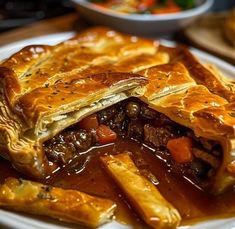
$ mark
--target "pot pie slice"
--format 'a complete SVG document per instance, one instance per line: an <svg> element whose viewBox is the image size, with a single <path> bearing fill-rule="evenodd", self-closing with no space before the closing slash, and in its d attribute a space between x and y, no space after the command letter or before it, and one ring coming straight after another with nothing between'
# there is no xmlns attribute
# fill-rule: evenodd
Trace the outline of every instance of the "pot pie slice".
<svg viewBox="0 0 235 229"><path fill-rule="evenodd" d="M88 151L91 147L114 142L118 138L131 138L151 148L153 152L165 162L171 171L187 178L197 186L214 194L219 194L235 184L234 135L234 91L232 81L228 84L212 70L203 66L185 47L179 46L171 48L160 45L155 41L122 34L106 28L96 27L80 33L74 37L55 46L39 45L28 46L12 56L1 64L0 69L1 96L0 101L0 143L1 155L9 160L17 170L37 179L44 178L57 169L66 165L80 152ZM111 200L96 198L73 190L51 189L61 194L56 203L50 200L38 200L38 196L46 196L28 190L42 190L45 185L24 180L22 184L17 179L9 178L0 188L0 205L16 210L26 211L24 204L28 202L32 212L49 215L67 221L79 223L95 227L107 221L112 215L116 205ZM138 169L127 154L119 154L117 149L117 155L107 155L101 158L105 167L128 195L127 200L149 225L175 228L180 222L181 216L175 208L169 203L164 198L152 184L150 179L140 176ZM146 202L132 193L143 191L138 189L130 182L127 190L123 185L122 177L114 175L119 171L111 168L114 160L121 167L132 165L124 171L137 180L150 187L149 198L155 201ZM62 212L57 208L70 191L82 197L85 202L84 210L78 209L76 217L70 218L70 209L66 212ZM92 218L86 218L88 212L89 198L101 205ZM32 193L33 197L21 195L21 190ZM158 217L152 219L151 214ZM51 211L51 206L57 210ZM158 209L164 210L159 214ZM37 201L32 204L32 199Z"/></svg>
<svg viewBox="0 0 235 229"><path fill-rule="evenodd" d="M108 222L112 219L116 205L112 200L96 197L74 190L67 190L38 183L26 180L9 177L5 181L0 187L0 206L11 210L20 211L32 214L43 215L58 219L62 221L80 224L88 227L95 228L103 224Z"/></svg>
<svg viewBox="0 0 235 229"><path fill-rule="evenodd" d="M117 136L133 138L150 146L155 150L163 149L173 169L180 173L189 173L190 178L201 187L206 187L214 193L219 193L235 183L231 170L232 154L234 147L231 143L235 137L232 133L234 128L233 121L229 121L225 114L223 120L226 127L222 133L217 128L222 119L211 118L216 123L209 128L204 127L203 120L199 114L207 109L212 109L213 116L217 109L222 109L228 106L233 100L235 93L210 71L197 61L195 57L184 47L178 46L174 48L165 47L154 41L126 35L104 28L99 27L86 30L69 40L54 46L48 46L38 45L26 47L1 64L0 70L2 90L0 117L2 155L10 160L17 169L34 177L45 177L56 167L68 163L76 154L76 150L86 150L96 144L103 144L107 141L103 139L104 132L109 134L109 141L114 141ZM187 156L182 159L182 154L172 147L174 141L184 145L187 152ZM82 123L94 123L92 128L84 129ZM204 171L196 170L194 164L200 164ZM212 136L209 132L215 132Z"/></svg>
<svg viewBox="0 0 235 229"><path fill-rule="evenodd" d="M3 87L2 92L2 103L4 108L2 110L2 144L3 152L10 151L3 156L8 157L18 169L34 176L46 176L46 168L47 160L43 152L42 143L55 135L65 128L77 122L83 117L89 114L135 94L137 95L142 94L141 89L139 91L123 93L122 92L139 86L145 84L147 80L139 75L135 75L128 72L124 74L110 73L107 70L107 65L113 65L113 63L122 61L126 64L124 60L141 55L151 56L156 55L157 42L124 35L104 28L94 28L78 35L71 39L55 46L37 45L26 47L12 56L1 64L0 74ZM100 74L95 70L93 75L89 69L96 69L105 64L105 69ZM81 74L84 70L88 70L87 74ZM7 128L5 122L11 123L11 128L8 124ZM162 60L159 57L157 64Z"/></svg>
<svg viewBox="0 0 235 229"><path fill-rule="evenodd" d="M107 171L113 178L127 196L131 203L140 214L143 219L147 224L153 228L176 228L179 224L181 220L181 217L178 211L167 201L150 181L143 176L135 165L130 156L128 152L126 152L116 155L112 155L101 157L102 162L104 165Z"/></svg>
<svg viewBox="0 0 235 229"><path fill-rule="evenodd" d="M60 83L49 87L40 87L29 92L20 97L16 102L13 111L9 108L7 99L3 88L2 92L1 103L2 107L1 112L1 124L2 130L1 143L4 153L7 149L10 154L7 155L11 160L14 166L23 172L27 172L33 176L39 177L43 177L47 175L46 167L48 163L42 148L42 143L55 135L67 127L77 122L84 117L96 111L104 108L114 103L122 100L132 95L137 95L141 94L142 89L138 89L137 87L146 83L146 79L138 75L129 73L112 73L108 74L104 73L91 76L88 78L80 79L72 84L66 84Z"/></svg>

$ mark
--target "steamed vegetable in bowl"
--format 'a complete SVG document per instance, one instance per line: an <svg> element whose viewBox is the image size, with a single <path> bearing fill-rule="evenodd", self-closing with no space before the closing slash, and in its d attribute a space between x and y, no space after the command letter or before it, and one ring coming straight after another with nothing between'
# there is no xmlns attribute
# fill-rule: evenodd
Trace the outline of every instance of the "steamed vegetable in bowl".
<svg viewBox="0 0 235 229"><path fill-rule="evenodd" d="M214 0L188 0L184 1L180 0L129 0L72 0L75 4L80 16L82 16L93 24L100 25L109 26L116 30L130 34L137 35L154 37L172 33L186 27L202 14L209 10L212 5ZM173 13L166 13L171 12Z"/></svg>
<svg viewBox="0 0 235 229"><path fill-rule="evenodd" d="M190 9L196 6L195 1L196 0L90 0L90 1L98 6L99 6L122 13L133 14L164 14L181 12L181 11Z"/></svg>

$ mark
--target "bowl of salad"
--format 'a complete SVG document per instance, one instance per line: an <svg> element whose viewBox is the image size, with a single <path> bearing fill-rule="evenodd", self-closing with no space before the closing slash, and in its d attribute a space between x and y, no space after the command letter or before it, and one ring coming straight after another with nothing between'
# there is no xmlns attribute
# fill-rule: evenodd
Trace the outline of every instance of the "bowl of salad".
<svg viewBox="0 0 235 229"><path fill-rule="evenodd" d="M101 25L108 26L123 32L139 35L152 36L168 34L183 28L188 25L201 15L210 9L213 4L214 0L71 0L74 2L78 12L88 20L96 24Z"/></svg>

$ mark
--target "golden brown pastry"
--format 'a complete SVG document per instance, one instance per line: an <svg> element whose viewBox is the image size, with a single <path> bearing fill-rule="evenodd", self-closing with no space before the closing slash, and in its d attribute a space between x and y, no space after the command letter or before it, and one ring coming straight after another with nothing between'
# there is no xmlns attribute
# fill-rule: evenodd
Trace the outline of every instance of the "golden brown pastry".
<svg viewBox="0 0 235 229"><path fill-rule="evenodd" d="M12 101L12 108L9 104L10 102L7 97L6 86L2 92L0 102L2 107L0 115L1 117L1 145L3 150L9 150L8 158L10 158L15 167L24 172L28 171L33 176L46 176L46 169L47 161L42 150L42 142L52 137L67 127L77 122L85 116L104 108L114 103L122 100L132 95L137 95L142 93L137 87L147 82L144 78L139 75L126 73L103 73L105 74L94 75L84 79L80 79L72 84L60 83L50 86L39 87L21 96L18 95L12 99L16 99L15 103ZM9 76L3 74L5 78L3 80ZM134 88L138 90L129 90Z"/></svg>
<svg viewBox="0 0 235 229"><path fill-rule="evenodd" d="M235 86L233 77L228 75L227 77L224 76L218 68L218 67L212 64L208 63L206 64L205 65L205 66L213 75L219 79L224 86L231 91L235 92Z"/></svg>
<svg viewBox="0 0 235 229"><path fill-rule="evenodd" d="M55 135L67 127L77 122L84 117L94 112L133 95L139 96L144 93L139 86L146 84L147 80L139 75L128 73L110 73L107 68L100 74L80 74L80 72L98 65L115 63L130 56L139 54L148 55L156 53L157 43L149 40L140 40L135 37L125 36L109 30L101 28L97 28L83 33L70 40L55 46L46 46L38 45L26 47L1 64L0 70L2 89L1 103L2 107L1 114L1 124L2 128L1 137L1 148L9 152L3 156L10 159L16 168L24 172L28 172L33 176L45 176L47 172L47 160L42 149L42 143Z"/></svg>
<svg viewBox="0 0 235 229"><path fill-rule="evenodd" d="M213 179L213 181L210 185L210 190L215 193L222 192L225 188L229 186L234 182L234 178L231 174L227 172L226 167L229 163L235 159L233 154L234 148L234 128L235 120L232 114L233 105L223 98L209 92L206 87L197 85L171 95L150 101L149 102L149 106L158 111L168 116L172 120L184 126L186 126L193 130L196 136L218 141L223 148L223 160L222 164L218 170L216 175Z"/></svg>
<svg viewBox="0 0 235 229"><path fill-rule="evenodd" d="M235 100L235 95L227 85L223 83L220 79L205 67L194 57L186 47L182 46L177 46L177 48L171 48L163 46L159 46L159 51L164 53L168 53L170 57L170 62L179 62L183 63L189 72L191 77L194 79L197 84L200 84L205 86L213 93L225 98L226 99L231 102Z"/></svg>
<svg viewBox="0 0 235 229"><path fill-rule="evenodd" d="M62 221L76 223L95 228L111 220L116 206L116 204L110 200L91 196L87 194L74 190L66 190L26 180L13 178L7 178L4 183L0 187L0 206L12 210L21 211L32 214L43 215L58 219Z"/></svg>
<svg viewBox="0 0 235 229"><path fill-rule="evenodd" d="M183 64L177 62L175 63L174 63L159 65L148 68L138 72L137 73L144 76L148 78L149 82L146 87L146 91L142 97L143 100L146 100L146 102L159 98L175 93L196 85L196 82L191 78L189 73L188 71Z"/></svg>
<svg viewBox="0 0 235 229"><path fill-rule="evenodd" d="M48 46L36 45L27 47L12 56L0 65L1 88L0 131L1 155L10 160L17 169L32 176L43 177L50 173L49 162L58 163L57 159L53 161L57 153L53 148L57 147L53 142L63 131L90 115L103 110L115 104L125 106L125 100L131 97L137 97L144 102L141 106L148 106L153 109L155 116L159 112L167 117L177 125L188 128L186 133L193 135L192 139L208 152L194 151L194 157L198 157L208 163L208 154L219 150L219 157L214 159L219 162L219 168L213 168L208 185L213 193L219 193L235 183L234 173L232 168L234 145L234 114L233 102L235 98L232 81L229 85L211 70L203 66L185 47L179 46L171 48L160 45L155 41L122 34L106 28L90 28L71 39L54 46ZM150 132L156 136L158 132L148 122L143 128L145 133ZM156 147L160 146L152 136L147 136L143 141L148 141ZM74 155L70 155L65 159L59 160L66 164ZM47 146L47 141L52 141L52 147ZM212 145L216 145L218 149L214 150Z"/></svg>
<svg viewBox="0 0 235 229"><path fill-rule="evenodd" d="M181 217L178 211L162 196L158 190L150 181L140 174L140 172L131 159L129 153L121 153L121 154L102 157L101 159L106 168L108 172L122 189L130 202L141 216L146 223L153 228L176 228L179 224L181 220Z"/></svg>

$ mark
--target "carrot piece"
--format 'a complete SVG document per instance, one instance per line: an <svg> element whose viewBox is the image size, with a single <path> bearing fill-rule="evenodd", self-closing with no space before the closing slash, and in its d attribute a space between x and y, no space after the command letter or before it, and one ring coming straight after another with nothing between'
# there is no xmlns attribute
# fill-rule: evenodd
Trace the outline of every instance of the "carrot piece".
<svg viewBox="0 0 235 229"><path fill-rule="evenodd" d="M168 1L166 5L167 6L161 7L157 7L153 9L152 10L152 14L160 14L175 13L182 11L182 8L179 6L173 1Z"/></svg>
<svg viewBox="0 0 235 229"><path fill-rule="evenodd" d="M153 0L141 0L139 3L139 5L137 7L138 10L142 10L142 11L146 10L151 7L155 4L155 1Z"/></svg>
<svg viewBox="0 0 235 229"><path fill-rule="evenodd" d="M164 8L157 8L152 11L152 14L163 14L172 13L176 13L181 11L182 10L178 7L170 6L172 7Z"/></svg>
<svg viewBox="0 0 235 229"><path fill-rule="evenodd" d="M153 0L144 0L145 5L148 7L150 7L154 5L155 3L155 1Z"/></svg>
<svg viewBox="0 0 235 229"><path fill-rule="evenodd" d="M99 125L98 119L96 114L92 114L94 115L91 115L85 118L79 122L79 127L86 130L95 129L97 129Z"/></svg>
<svg viewBox="0 0 235 229"><path fill-rule="evenodd" d="M192 161L193 157L192 150L192 139L188 137L184 137L184 136L182 137L169 140L167 144L167 148L169 151L173 159L178 163L184 163Z"/></svg>
<svg viewBox="0 0 235 229"><path fill-rule="evenodd" d="M102 144L110 143L116 140L117 136L117 134L112 130L108 126L101 124L98 128L96 132L98 140L99 143Z"/></svg>

